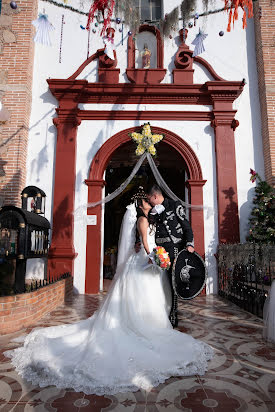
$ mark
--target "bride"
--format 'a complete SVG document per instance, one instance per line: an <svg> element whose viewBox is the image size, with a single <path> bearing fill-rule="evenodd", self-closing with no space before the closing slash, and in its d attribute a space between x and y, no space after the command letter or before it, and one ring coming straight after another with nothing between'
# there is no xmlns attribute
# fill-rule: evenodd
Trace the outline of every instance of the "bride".
<svg viewBox="0 0 275 412"><path fill-rule="evenodd" d="M4 353L10 358L17 371L22 377L36 385L43 387L54 385L59 388L72 388L78 392L101 395L148 389L161 383L172 376L203 375L207 368L207 361L213 357L213 349L206 344L188 335L173 329L168 318L170 310L171 294L170 285L166 273L154 264L148 264L148 255L155 245L154 228L148 223L147 216L151 207L143 195L128 206L123 219L120 235L117 270L109 292L97 311L89 318L74 324L49 327L35 330L25 337L23 346ZM136 226L143 245L139 253L135 253L134 249Z"/></svg>

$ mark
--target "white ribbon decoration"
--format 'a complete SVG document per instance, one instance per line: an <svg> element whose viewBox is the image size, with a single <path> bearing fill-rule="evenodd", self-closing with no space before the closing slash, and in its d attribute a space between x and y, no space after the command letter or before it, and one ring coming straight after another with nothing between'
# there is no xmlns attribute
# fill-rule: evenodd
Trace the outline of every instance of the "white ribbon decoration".
<svg viewBox="0 0 275 412"><path fill-rule="evenodd" d="M89 203L80 206L75 210L74 214L75 220L85 220L87 215L87 208L91 208L100 205L104 204L112 200L125 190L127 186L132 180L138 171L146 157L150 167L158 185L170 198L181 203L184 207L198 210L205 209L203 208L210 209L201 205L193 205L178 198L166 183L160 174L156 165L151 155L146 151L140 158L134 167L131 173L127 179L113 192L102 199L96 202Z"/></svg>

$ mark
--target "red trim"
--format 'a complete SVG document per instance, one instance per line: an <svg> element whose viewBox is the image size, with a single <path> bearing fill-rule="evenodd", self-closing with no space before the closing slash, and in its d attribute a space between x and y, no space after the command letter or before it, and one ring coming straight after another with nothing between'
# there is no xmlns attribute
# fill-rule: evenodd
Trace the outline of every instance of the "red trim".
<svg viewBox="0 0 275 412"><path fill-rule="evenodd" d="M124 130L111 137L108 141L103 144L93 159L90 170L89 177L85 182L89 186L88 191L88 201L91 202L101 199L102 193L102 177L110 158L115 150L125 143L129 141L129 133L140 130L137 126ZM153 132L160 134L165 134L165 138L164 142L175 148L185 161L190 175L190 195L194 204L203 204L203 192L202 187L206 181L202 179L202 173L200 163L191 147L179 136L168 130L153 126L152 127ZM87 249L86 280L85 293L97 293L99 289L100 260L101 248L97 246L101 244L101 207L97 207L87 212L90 214L97 214L98 219L97 226L89 226L87 229ZM203 256L204 254L204 220L202 211L191 211L192 227L194 227L195 245L197 251ZM93 253L89 253L92 249ZM95 191L95 184L97 186Z"/></svg>
<svg viewBox="0 0 275 412"><path fill-rule="evenodd" d="M81 64L77 70L68 78L68 80L72 80L76 79L79 75L84 69L84 68L94 60L96 59L104 53L104 49L99 49L85 61Z"/></svg>
<svg viewBox="0 0 275 412"><path fill-rule="evenodd" d="M76 143L77 128L80 123L75 111L72 111L72 114L66 118L62 118L62 111L58 108L57 113L61 116L53 120L57 130L56 159L55 171L54 194L52 234L52 239L49 252L48 269L48 276L53 277L59 276L63 273L70 272L73 276L73 261L77 255L74 248L73 239L74 220L73 218L75 191L75 165ZM68 166L64 174L64 165Z"/></svg>
<svg viewBox="0 0 275 412"><path fill-rule="evenodd" d="M101 253L101 224L102 210L101 206L96 206L98 207L90 208L86 211L88 215L96 215L97 223L96 225L87 225L86 260L85 293L98 293L100 288L100 275ZM88 187L88 202L95 202L101 199L102 195L102 189L106 183L103 179L93 180L88 179L84 181ZM97 267L98 271L96 273L93 269Z"/></svg>
<svg viewBox="0 0 275 412"><path fill-rule="evenodd" d="M157 42L157 67L148 69L136 68L135 66L135 62L136 44L134 36L128 36L128 44L127 65L126 74L129 81L136 84L157 84L161 82L164 78L167 70L163 68L164 47L160 31L156 26L152 26L147 24L144 24L139 27L139 33L144 32L150 32L154 34L156 38Z"/></svg>
<svg viewBox="0 0 275 412"><path fill-rule="evenodd" d="M214 79L214 80L219 81L226 81L226 80L222 78L217 74L213 68L206 60L199 56L197 56L193 58L194 61L202 65L207 69L210 74Z"/></svg>
<svg viewBox="0 0 275 412"><path fill-rule="evenodd" d="M160 31L156 26L152 26L147 24L144 24L139 27L139 29L138 33L144 32L146 31L150 32L156 36L157 42L157 68L159 69L163 69L164 49L163 41L161 35ZM130 69L135 69L135 56L136 44L134 38L134 36L129 36L128 39L128 45L127 64L127 68Z"/></svg>
<svg viewBox="0 0 275 412"><path fill-rule="evenodd" d="M201 222L204 222L203 209L198 209L190 208L190 220L192 227L194 235L195 247L196 251L203 257L205 252L204 245L201 240L202 238L204 241L204 223L202 226ZM190 203L193 205L203 205L203 191L202 189L206 182L206 180L198 180L188 179L187 184L190 189Z"/></svg>
<svg viewBox="0 0 275 412"><path fill-rule="evenodd" d="M130 140L129 133L140 130L140 127L132 127L117 133L105 142L98 151L91 164L89 175L89 180L97 180L101 179L113 152L123 144ZM189 171L191 180L202 180L202 170L198 159L192 148L178 135L163 128L152 126L153 132L159 134L165 134L165 142L178 151L185 161Z"/></svg>
<svg viewBox="0 0 275 412"><path fill-rule="evenodd" d="M226 116L220 112L214 111L215 118L211 123L215 133L216 168L218 208L218 225L219 243L235 243L240 241L238 205L236 168L234 131L232 127L232 117Z"/></svg>
<svg viewBox="0 0 275 412"><path fill-rule="evenodd" d="M186 85L178 84L159 84L141 85L128 83L122 84L112 84L90 83L85 80L47 79L51 91L58 100L62 100L66 95L66 101L82 103L110 103L114 104L129 103L150 104L192 104L211 105L218 100L227 102L232 105L233 101L240 95L243 89L243 82L207 82L204 84L190 84ZM229 110L228 106L225 110Z"/></svg>

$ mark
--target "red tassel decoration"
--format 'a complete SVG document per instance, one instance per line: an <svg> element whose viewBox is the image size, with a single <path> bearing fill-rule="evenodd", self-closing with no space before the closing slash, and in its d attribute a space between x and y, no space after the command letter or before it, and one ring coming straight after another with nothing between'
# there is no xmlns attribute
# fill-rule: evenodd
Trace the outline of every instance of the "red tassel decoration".
<svg viewBox="0 0 275 412"><path fill-rule="evenodd" d="M238 20L238 7L241 7L243 11L243 28L247 28L247 18L246 7L248 11L248 18L254 17L253 16L253 1L251 0L224 0L225 5L225 9L229 10L229 13L227 31L230 32L231 28L231 22L234 25L235 20Z"/></svg>
<svg viewBox="0 0 275 412"><path fill-rule="evenodd" d="M92 4L88 15L88 19L86 27L87 30L90 30L90 26L94 18L96 12L97 12L101 11L103 18L103 27L100 34L101 36L105 34L106 29L110 26L111 18L112 16L115 3L115 0L94 0L93 4ZM109 10L107 12L107 17L106 14L105 10Z"/></svg>

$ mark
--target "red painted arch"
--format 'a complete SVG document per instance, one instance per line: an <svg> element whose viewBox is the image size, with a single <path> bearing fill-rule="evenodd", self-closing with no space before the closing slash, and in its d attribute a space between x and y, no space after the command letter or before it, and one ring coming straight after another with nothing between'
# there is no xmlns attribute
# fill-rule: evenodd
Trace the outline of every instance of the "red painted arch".
<svg viewBox="0 0 275 412"><path fill-rule="evenodd" d="M103 178L103 174L114 151L123 144L129 141L129 133L140 130L140 126L129 128L117 133L105 142L98 151L91 164L88 180L97 180ZM173 147L184 159L188 168L190 175L190 180L203 180L201 167L198 159L192 148L178 135L166 129L153 126L152 129L154 133L165 135L165 143Z"/></svg>
<svg viewBox="0 0 275 412"><path fill-rule="evenodd" d="M88 202L99 201L102 197L102 189L105 183L102 179L105 170L111 157L115 150L125 143L129 142L129 133L140 130L140 126L126 129L119 132L106 141L100 148L92 161L88 178L85 182L88 186ZM184 160L188 169L189 175L189 179L188 183L190 190L191 204L203 204L203 186L206 182L202 177L202 170L198 158L190 146L178 135L168 130L158 127L152 126L153 133L165 134L165 143L173 147L181 156ZM85 287L85 293L98 293L100 284L101 254L101 217L101 206L96 207L88 210L88 214L96 215L97 225L87 226L86 266ZM204 225L203 210L197 210L191 209L190 215L190 219L194 234L195 244L195 248L203 257L204 253Z"/></svg>

